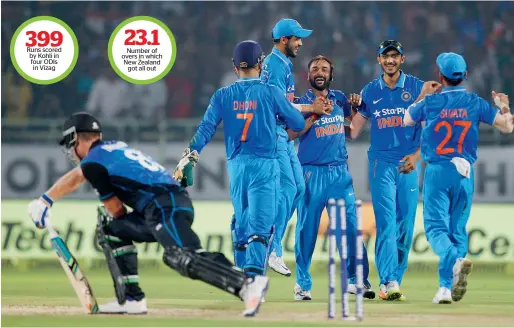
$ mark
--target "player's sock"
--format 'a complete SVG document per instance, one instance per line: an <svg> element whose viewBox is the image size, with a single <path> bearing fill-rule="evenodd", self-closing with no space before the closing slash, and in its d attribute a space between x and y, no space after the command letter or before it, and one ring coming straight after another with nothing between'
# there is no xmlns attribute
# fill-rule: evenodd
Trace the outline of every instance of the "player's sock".
<svg viewBox="0 0 514 328"><path fill-rule="evenodd" d="M137 301L141 300L146 296L139 285L138 267L137 258L137 250L135 246L132 242L121 241L112 243L111 246L122 276L123 281L126 287L127 298L131 298Z"/></svg>

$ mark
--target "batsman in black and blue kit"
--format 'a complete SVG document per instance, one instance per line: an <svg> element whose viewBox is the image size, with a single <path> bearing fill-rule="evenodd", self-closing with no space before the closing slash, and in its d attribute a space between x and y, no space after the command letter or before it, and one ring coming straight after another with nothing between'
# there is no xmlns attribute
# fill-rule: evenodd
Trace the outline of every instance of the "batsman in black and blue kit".
<svg viewBox="0 0 514 328"><path fill-rule="evenodd" d="M99 120L87 113L78 113L73 115L65 122L63 136L60 143L73 161L79 165L59 179L46 193L29 204L29 214L38 228L43 229L50 223L51 207L54 201L76 190L83 182L88 181L95 189L103 205L98 208L97 237L107 259L108 266L114 282L117 300L100 307L100 312L115 313L143 314L148 312L145 295L139 284L137 261L137 250L133 242L157 242L164 247L163 262L186 277L201 280L244 300L246 305L245 316L252 316L257 313L259 302L267 288L267 282L246 278L242 271L238 269L221 253L203 251L198 235L191 228L194 217L194 208L187 192L162 166L150 157L120 141L103 141ZM127 211L126 206L133 208L132 213Z"/></svg>

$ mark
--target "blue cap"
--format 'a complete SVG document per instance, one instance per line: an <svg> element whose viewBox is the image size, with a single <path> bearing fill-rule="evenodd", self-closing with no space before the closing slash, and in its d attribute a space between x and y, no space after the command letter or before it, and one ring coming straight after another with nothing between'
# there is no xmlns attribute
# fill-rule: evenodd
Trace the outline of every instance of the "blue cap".
<svg viewBox="0 0 514 328"><path fill-rule="evenodd" d="M383 41L379 46L378 51L378 55L380 55L387 51L388 50L392 49L397 50L402 56L403 54L403 47L401 43L397 41L393 40L385 40L387 41Z"/></svg>
<svg viewBox="0 0 514 328"><path fill-rule="evenodd" d="M275 26L272 31L272 37L274 40L279 39L282 37L286 37L293 36L300 38L305 38L312 34L312 30L303 29L301 25L295 20L291 19L281 19Z"/></svg>
<svg viewBox="0 0 514 328"><path fill-rule="evenodd" d="M442 53L437 57L436 62L442 75L447 78L453 80L463 79L467 79L466 75L467 67L466 63L464 59L461 55L455 53L449 52L451 53Z"/></svg>
<svg viewBox="0 0 514 328"><path fill-rule="evenodd" d="M239 43L235 48L233 54L233 60L234 66L241 68L249 68L254 66L258 64L262 59L264 55L261 46L256 41L250 40L246 40Z"/></svg>

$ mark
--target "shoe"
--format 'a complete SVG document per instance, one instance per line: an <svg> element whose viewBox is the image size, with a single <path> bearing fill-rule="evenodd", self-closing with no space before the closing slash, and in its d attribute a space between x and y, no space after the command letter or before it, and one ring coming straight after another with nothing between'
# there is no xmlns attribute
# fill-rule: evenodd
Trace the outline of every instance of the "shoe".
<svg viewBox="0 0 514 328"><path fill-rule="evenodd" d="M312 300L311 294L310 291L301 290L303 289L297 284L295 284L294 289L294 300L297 301L302 301L308 300L308 301Z"/></svg>
<svg viewBox="0 0 514 328"><path fill-rule="evenodd" d="M400 286L399 285L397 281L391 281L387 283L386 288L387 299L390 300L395 300L400 298L401 296Z"/></svg>
<svg viewBox="0 0 514 328"><path fill-rule="evenodd" d="M402 300L402 296L404 301L406 299L405 298L401 292L398 284L396 281L392 281L387 284L388 285L382 284L380 284L379 289L379 297L383 300L393 301L394 300Z"/></svg>
<svg viewBox="0 0 514 328"><path fill-rule="evenodd" d="M139 301L134 300L129 298L124 304L120 305L117 300L109 302L103 305L99 305L99 312L107 314L147 314L148 310L146 300L145 298Z"/></svg>
<svg viewBox="0 0 514 328"><path fill-rule="evenodd" d="M288 277L291 276L291 272L284 262L282 257L277 256L275 251L274 251L270 253L268 261L268 265L271 269L280 274Z"/></svg>
<svg viewBox="0 0 514 328"><path fill-rule="evenodd" d="M452 294L450 290L448 288L444 287L440 287L437 292L435 296L432 301L433 303L438 304L451 304L452 302Z"/></svg>
<svg viewBox="0 0 514 328"><path fill-rule="evenodd" d="M370 285L368 285L364 284L363 289L363 298L370 299L374 299L376 295L374 291L372 290ZM357 292L357 285L355 284L348 284L348 286L347 290L349 294L355 295Z"/></svg>
<svg viewBox="0 0 514 328"><path fill-rule="evenodd" d="M269 278L265 276L257 276L248 278L243 288L240 293L240 295L244 300L245 305L245 309L242 315L246 317L251 317L255 316L258 312L263 299L267 291L269 284Z"/></svg>
<svg viewBox="0 0 514 328"><path fill-rule="evenodd" d="M459 258L456 262L453 267L453 274L451 296L453 301L457 302L461 300L464 296L467 290L467 276L471 273L473 265L471 261L467 259L463 258Z"/></svg>

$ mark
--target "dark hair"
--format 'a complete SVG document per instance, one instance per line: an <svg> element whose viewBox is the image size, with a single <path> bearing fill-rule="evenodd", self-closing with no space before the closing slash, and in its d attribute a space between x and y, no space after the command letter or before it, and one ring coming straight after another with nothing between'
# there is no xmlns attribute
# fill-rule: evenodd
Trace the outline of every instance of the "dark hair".
<svg viewBox="0 0 514 328"><path fill-rule="evenodd" d="M450 79L446 78L443 74L443 79L451 86L457 86L463 82L463 79Z"/></svg>
<svg viewBox="0 0 514 328"><path fill-rule="evenodd" d="M277 39L276 40L273 36L273 31L271 34L273 41L275 44L280 42L281 37ZM285 36L289 41L292 37L293 36Z"/></svg>
<svg viewBox="0 0 514 328"><path fill-rule="evenodd" d="M317 55L310 60L307 66L308 71L310 71L310 68L313 63L319 61L326 61L330 66L330 80L333 80L333 72L334 68L331 60L326 57L322 55Z"/></svg>

